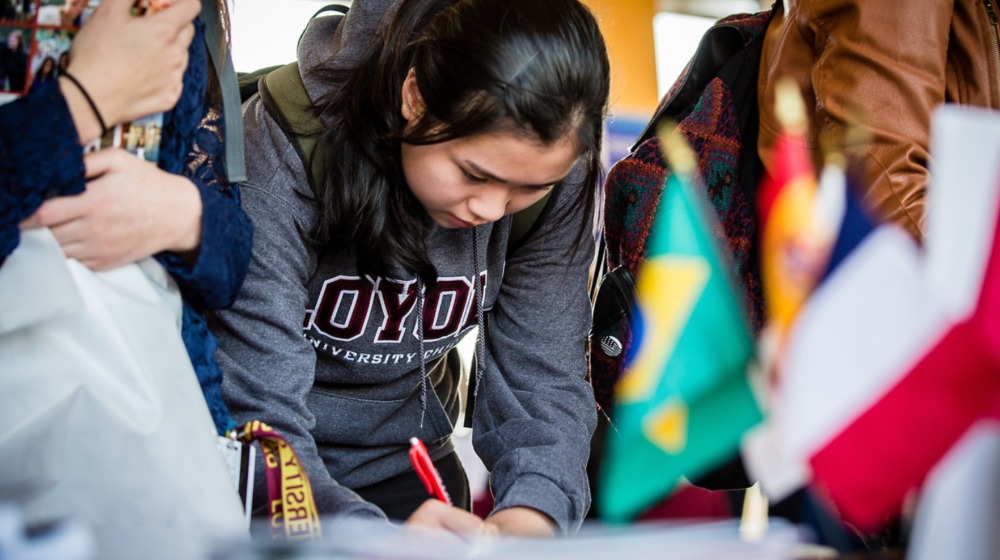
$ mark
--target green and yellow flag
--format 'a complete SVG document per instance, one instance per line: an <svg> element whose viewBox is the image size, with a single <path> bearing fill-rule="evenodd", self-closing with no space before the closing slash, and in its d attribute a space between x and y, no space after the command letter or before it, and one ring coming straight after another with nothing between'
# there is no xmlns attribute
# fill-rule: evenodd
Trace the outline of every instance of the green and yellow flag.
<svg viewBox="0 0 1000 560"><path fill-rule="evenodd" d="M710 232L711 211L701 192L693 185L694 159L678 132L660 136L673 169L665 185L649 241L647 260L638 274L632 350L625 373L616 388L613 421L603 461L597 504L602 518L614 522L630 520L665 497L683 477L696 477L734 455L744 432L761 420L761 413L750 388L746 368L753 355L753 343L742 302L737 296Z"/></svg>

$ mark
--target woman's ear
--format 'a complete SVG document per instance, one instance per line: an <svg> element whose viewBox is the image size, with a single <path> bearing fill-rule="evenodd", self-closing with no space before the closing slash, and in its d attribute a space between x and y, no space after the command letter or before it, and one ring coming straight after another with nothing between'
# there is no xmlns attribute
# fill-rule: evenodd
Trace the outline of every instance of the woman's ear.
<svg viewBox="0 0 1000 560"><path fill-rule="evenodd" d="M407 122L411 122L420 118L424 112L424 103L418 87L414 68L410 68L402 86L402 104L401 109L402 115Z"/></svg>

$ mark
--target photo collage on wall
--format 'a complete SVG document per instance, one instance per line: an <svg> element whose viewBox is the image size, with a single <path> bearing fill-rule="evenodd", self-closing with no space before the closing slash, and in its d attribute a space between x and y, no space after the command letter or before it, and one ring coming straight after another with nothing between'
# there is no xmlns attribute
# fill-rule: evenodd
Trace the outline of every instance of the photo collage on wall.
<svg viewBox="0 0 1000 560"><path fill-rule="evenodd" d="M75 35L91 16L102 0L0 0L0 105L56 81L70 63L70 48ZM115 126L103 138L84 148L90 150L106 147L120 147L152 163L158 160L163 118L160 113ZM137 16L157 11L169 5L172 0L136 0L131 12Z"/></svg>

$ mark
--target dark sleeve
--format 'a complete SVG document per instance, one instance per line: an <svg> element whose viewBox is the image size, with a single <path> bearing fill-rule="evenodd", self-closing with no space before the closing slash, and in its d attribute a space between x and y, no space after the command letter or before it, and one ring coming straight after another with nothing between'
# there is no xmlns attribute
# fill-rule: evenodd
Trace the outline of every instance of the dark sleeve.
<svg viewBox="0 0 1000 560"><path fill-rule="evenodd" d="M82 151L69 109L55 82L0 107L0 262L15 249L20 239L18 224L33 213L48 197L77 194L84 190L84 168Z"/></svg>
<svg viewBox="0 0 1000 560"><path fill-rule="evenodd" d="M246 275L250 259L252 229L250 222L241 206L238 186L229 183L209 167L221 164L224 158L223 142L214 142L214 149L209 158L214 164L206 161L189 177L199 190L202 202L201 241L197 258L193 265L186 262L174 253L160 253L157 258L179 285L184 299L200 310L213 310L226 308L233 303ZM210 134L219 129L206 128L203 134Z"/></svg>
<svg viewBox="0 0 1000 560"><path fill-rule="evenodd" d="M229 183L225 170L224 120L218 103L207 89L207 83L215 81L204 40L204 27L199 20L189 53L189 65L184 77L184 92L176 107L165 116L160 166L166 171L184 174L198 187L202 203L201 240L196 261L191 264L170 251L155 256L178 284L185 301L200 311L223 309L232 304L246 275L249 264L251 245L251 223L241 207L238 185Z"/></svg>

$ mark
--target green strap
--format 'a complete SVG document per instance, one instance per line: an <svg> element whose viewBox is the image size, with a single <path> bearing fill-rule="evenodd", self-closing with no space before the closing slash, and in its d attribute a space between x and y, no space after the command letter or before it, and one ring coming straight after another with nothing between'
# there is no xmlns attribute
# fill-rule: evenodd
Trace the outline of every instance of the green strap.
<svg viewBox="0 0 1000 560"><path fill-rule="evenodd" d="M265 108L289 138L307 170L308 180L314 193L318 195L325 184L326 163L324 158L311 158L322 129L315 108L302 82L297 61L280 67L261 78L259 86L259 92Z"/></svg>
<svg viewBox="0 0 1000 560"><path fill-rule="evenodd" d="M517 249L528 236L536 230L539 223L538 219L544 210L548 201L552 193L551 189L544 197L532 205L524 209L513 214L511 230L508 243L508 254Z"/></svg>

